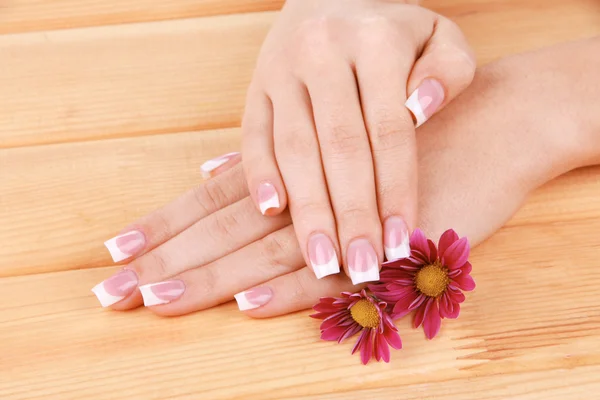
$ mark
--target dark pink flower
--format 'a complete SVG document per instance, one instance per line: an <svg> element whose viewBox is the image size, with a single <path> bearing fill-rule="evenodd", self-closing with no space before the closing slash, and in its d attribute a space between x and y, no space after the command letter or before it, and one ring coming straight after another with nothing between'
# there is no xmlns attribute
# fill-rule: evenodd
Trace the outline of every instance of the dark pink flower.
<svg viewBox="0 0 600 400"><path fill-rule="evenodd" d="M425 237L421 230L416 229L410 237L411 256L407 258L384 263L380 276L380 282L368 286L374 295L393 306L392 315L393 320L406 315L412 311L416 311L413 324L415 328L423 325L426 337L430 339L436 336L439 331L442 318L457 318L460 311L460 304L466 299L462 291L472 291L475 287L475 283L470 274L472 267L468 260L470 249L469 244L466 238L460 238L452 229L442 233L437 249L433 242Z"/></svg>
<svg viewBox="0 0 600 400"><path fill-rule="evenodd" d="M321 328L321 339L340 342L360 332L360 336L352 350L352 355L360 348L361 362L366 365L373 355L377 361L382 359L388 363L390 359L390 351L388 345L396 349L402 349L402 343L396 327L386 310L387 304L369 296L364 289L359 293L342 292L341 298L323 297L313 308L317 313L310 316L322 320Z"/></svg>

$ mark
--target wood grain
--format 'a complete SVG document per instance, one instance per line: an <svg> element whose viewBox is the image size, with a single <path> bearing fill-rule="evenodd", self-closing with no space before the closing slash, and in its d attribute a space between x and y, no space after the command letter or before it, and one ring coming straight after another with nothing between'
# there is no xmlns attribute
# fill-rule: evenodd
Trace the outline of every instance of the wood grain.
<svg viewBox="0 0 600 400"><path fill-rule="evenodd" d="M596 235L599 218L576 222L555 223L550 231L547 226L508 227L477 248L472 258L478 287L469 297L458 320L445 320L440 337L428 342L421 331L409 329L409 318L399 322L405 349L394 353L391 365L377 364L365 367L348 354L353 343L339 345L318 340L318 323L307 317L307 312L270 320L252 321L241 315L233 304L179 318L159 318L142 309L132 313L117 313L99 309L88 288L109 274L113 268L62 272L0 279L2 302L0 341L3 345L0 367L0 399L42 399L86 397L104 399L128 397L150 399L181 398L227 399L231 398L272 399L313 397L334 399L357 391L366 398L450 398L463 399L554 398L568 394L574 400L598 385L600 318L600 297L593 295L600 282L596 264L588 262L598 254ZM36 342L22 332L36 333ZM555 381L558 370L566 381ZM548 251L567 247L576 251Z"/></svg>
<svg viewBox="0 0 600 400"><path fill-rule="evenodd" d="M116 271L101 243L131 221L147 213L201 181L199 166L207 158L240 148L239 124L246 89L260 45L283 0L174 0L170 1L0 0L0 400L161 399L327 399L592 400L600 390L600 309L597 235L600 218L600 167L576 170L538 189L507 226L475 249L472 259L478 288L469 294L459 320L445 320L440 337L426 342L422 331L411 329L408 317L398 323L405 349L394 352L392 364L359 365L358 357L349 355L353 341L338 345L318 340L318 324L304 312L268 320L248 320L231 303L179 318L158 318L143 308L126 314L100 309L89 288ZM554 43L600 34L600 3L596 0L423 0L423 4L456 20L476 49L480 64L502 56Z"/></svg>
<svg viewBox="0 0 600 400"><path fill-rule="evenodd" d="M0 87L10 96L0 96L0 148L7 147L165 133L239 126L247 87L260 45L277 14L268 12L137 24L0 36ZM506 55L564 41L600 34L600 12L597 2L586 0L572 1L548 0L542 8L503 5L499 2L483 3L474 12L475 6L460 8L444 7L448 15L457 21L473 44L481 64Z"/></svg>
<svg viewBox="0 0 600 400"><path fill-rule="evenodd" d="M165 20L193 18L217 15L279 10L283 4L285 0L188 0L166 1L139 0L117 1L85 0L54 0L50 1L28 0L14 0L3 6L0 2L0 34L77 28Z"/></svg>

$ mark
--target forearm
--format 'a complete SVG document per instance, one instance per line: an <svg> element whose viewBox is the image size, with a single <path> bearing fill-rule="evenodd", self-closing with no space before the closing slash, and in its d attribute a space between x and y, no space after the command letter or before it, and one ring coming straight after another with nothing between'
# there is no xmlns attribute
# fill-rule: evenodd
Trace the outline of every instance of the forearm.
<svg viewBox="0 0 600 400"><path fill-rule="evenodd" d="M511 99L528 112L521 115L526 128L536 130L547 139L553 148L563 149L560 162L564 164L564 168L571 169L583 166L600 164L600 37L558 45L535 52L507 58L497 63L492 68L496 69L512 83L506 87L514 88L518 93L513 93Z"/></svg>

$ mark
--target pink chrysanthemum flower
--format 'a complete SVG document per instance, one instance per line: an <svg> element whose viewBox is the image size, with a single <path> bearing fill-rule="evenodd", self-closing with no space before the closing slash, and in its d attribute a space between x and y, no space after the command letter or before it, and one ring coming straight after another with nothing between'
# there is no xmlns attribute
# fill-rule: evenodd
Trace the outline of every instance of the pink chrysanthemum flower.
<svg viewBox="0 0 600 400"><path fill-rule="evenodd" d="M311 315L311 317L324 320L320 326L322 339L340 342L362 331L360 336L352 350L352 355L360 348L361 362L366 365L373 355L377 361L382 359L388 363L390 359L390 351L388 345L396 349L402 349L402 342L397 330L390 316L386 310L387 304L369 296L364 289L359 293L343 292L341 298L326 297L321 299L313 308L318 313Z"/></svg>
<svg viewBox="0 0 600 400"><path fill-rule="evenodd" d="M370 289L377 298L394 305L391 317L395 319L406 315L412 311L416 311L413 324L415 328L423 325L426 337L431 340L439 331L442 318L457 318L460 311L460 304L466 299L462 291L472 291L475 287L475 283L470 274L472 267L468 260L470 249L469 244L466 238L459 239L458 235L452 230L448 230L441 236L437 250L434 243L425 237L421 230L416 229L410 237L411 256L407 258L385 262L380 275L380 282L370 285Z"/></svg>

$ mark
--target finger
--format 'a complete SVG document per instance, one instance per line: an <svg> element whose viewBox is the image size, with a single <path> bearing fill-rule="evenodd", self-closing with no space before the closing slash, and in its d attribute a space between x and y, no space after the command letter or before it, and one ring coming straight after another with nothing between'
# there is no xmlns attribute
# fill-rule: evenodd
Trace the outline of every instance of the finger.
<svg viewBox="0 0 600 400"><path fill-rule="evenodd" d="M250 193L262 215L276 215L280 213L286 208L287 200L285 189L280 175L274 153L273 132L273 113L271 101L263 92L251 86L249 92L244 116L242 124L242 133L243 139L242 143L243 165Z"/></svg>
<svg viewBox="0 0 600 400"><path fill-rule="evenodd" d="M241 153L237 152L231 152L233 153L228 153L207 161L201 165L200 169L204 179L209 179L225 171L230 169L241 161Z"/></svg>
<svg viewBox="0 0 600 400"><path fill-rule="evenodd" d="M202 218L247 196L248 192L241 166L225 172L218 178L208 181L184 194L170 203L140 219L123 230L115 237L106 241L105 245L109 251L114 262L120 262L144 254L162 243L178 234Z"/></svg>
<svg viewBox="0 0 600 400"><path fill-rule="evenodd" d="M359 84L363 113L369 136L375 171L379 215L383 224L383 239L385 255L388 260L403 258L409 256L409 227L414 227L417 213L417 158L415 131L411 115L403 105L406 100L406 83L411 64L406 62L406 55L416 51L409 46L396 43L389 47L383 42L369 44L360 50L360 56L356 61L356 71Z"/></svg>
<svg viewBox="0 0 600 400"><path fill-rule="evenodd" d="M270 280L277 277L297 270L305 266L296 238L293 227L289 225L233 253L202 267L192 269L171 277L166 281L149 284L140 287L146 305L154 312L161 315L169 316L180 315L212 307L231 300L236 293ZM259 296L260 292L255 290L254 295Z"/></svg>
<svg viewBox="0 0 600 400"><path fill-rule="evenodd" d="M441 109L472 83L476 67L475 57L466 39L456 24L446 18L438 16L431 36L427 42L420 57L416 62L410 75L407 88L410 95L405 106L411 111L416 121L416 127L420 126L435 113Z"/></svg>
<svg viewBox="0 0 600 400"><path fill-rule="evenodd" d="M304 86L297 83L275 97L274 108L275 148L279 167L285 183L290 211L298 239L307 265L311 265L317 277L320 278L340 272L339 259L338 255L340 251L334 217L329 198L328 190L322 166L318 140L314 125L310 99Z"/></svg>
<svg viewBox="0 0 600 400"><path fill-rule="evenodd" d="M368 137L365 128L354 73L348 64L332 61L327 69L317 70L319 76L311 76L307 78L308 88L313 106L313 110L327 183L337 225L338 236L342 249L345 271L355 284L379 279L379 260L383 260L381 225L378 214L375 188L373 164Z"/></svg>
<svg viewBox="0 0 600 400"><path fill-rule="evenodd" d="M348 279L341 275L332 276L327 279L318 280L309 268L305 267L297 271L289 273L235 295L238 304L238 308L253 318L264 318L282 315L310 308L319 301L319 297L334 296L339 296L342 291L358 291L364 285L354 286Z"/></svg>
<svg viewBox="0 0 600 400"><path fill-rule="evenodd" d="M137 284L141 286L150 283L163 281L186 270L203 266L237 250L267 235L272 232L282 228L290 223L289 214L285 213L273 218L266 218L256 211L252 201L249 197L214 213L199 221L175 237L149 252L138 258L125 267L125 271L132 271L137 277ZM112 307L121 310L139 306L139 296L132 292ZM132 295L132 302L127 298Z"/></svg>

